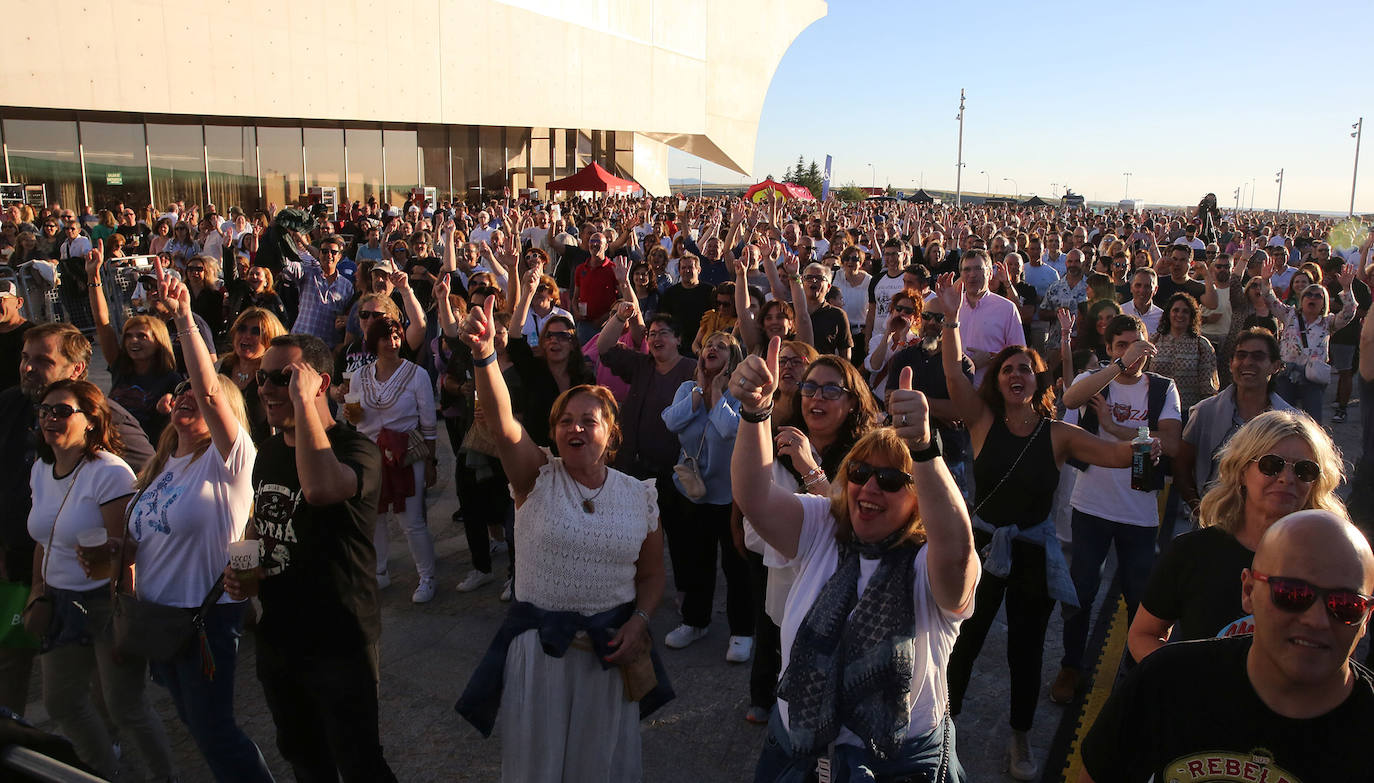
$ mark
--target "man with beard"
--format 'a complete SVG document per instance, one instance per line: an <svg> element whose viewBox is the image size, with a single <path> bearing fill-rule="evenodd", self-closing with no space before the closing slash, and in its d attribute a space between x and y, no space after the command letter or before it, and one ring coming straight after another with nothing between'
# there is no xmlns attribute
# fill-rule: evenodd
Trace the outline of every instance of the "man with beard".
<svg viewBox="0 0 1374 783"><path fill-rule="evenodd" d="M85 380L93 347L74 325L60 321L38 325L26 330L18 364L19 384L0 392L0 510L0 545L4 551L0 564L0 578L23 584L31 584L35 543L28 535L27 522L31 505L30 475L37 447L37 406L47 386L58 380ZM0 645L0 705L22 714L26 707L31 663L37 650ZM107 399L111 412L111 423L124 443L123 459L137 472L153 456L153 449L136 418L116 402Z"/></svg>
<svg viewBox="0 0 1374 783"><path fill-rule="evenodd" d="M1230 297L1220 297L1215 308L1203 308L1201 318L1201 334L1211 342L1214 348L1219 349L1231 333L1232 321L1232 311ZM1218 253L1214 258L1210 259L1207 264L1204 294L1210 289L1228 287L1230 283L1232 258L1230 254Z"/></svg>

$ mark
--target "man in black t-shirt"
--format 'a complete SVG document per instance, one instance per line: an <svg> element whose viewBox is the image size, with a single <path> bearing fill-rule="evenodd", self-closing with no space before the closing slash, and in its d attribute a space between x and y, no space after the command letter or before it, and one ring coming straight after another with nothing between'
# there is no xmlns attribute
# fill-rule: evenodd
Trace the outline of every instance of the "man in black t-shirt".
<svg viewBox="0 0 1374 783"><path fill-rule="evenodd" d="M326 344L311 335L286 335L273 340L261 363L260 395L269 422L279 433L260 445L253 472L254 508L248 535L261 541L260 595L263 611L257 627L257 673L277 729L278 748L300 780L396 781L383 757L378 728L378 641L380 630L375 551L372 538L381 481L381 456L375 444L351 428L333 423L326 404L333 358ZM226 569L225 589L235 598L244 596L243 585Z"/></svg>
<svg viewBox="0 0 1374 783"><path fill-rule="evenodd" d="M1192 295L1195 300L1200 300L1205 291L1205 284L1190 277L1192 251L1187 245L1175 244L1168 251L1167 262L1161 260L1159 273L1158 287L1154 296L1154 304L1165 309L1174 293L1183 292ZM1169 274L1163 274L1166 264Z"/></svg>
<svg viewBox="0 0 1374 783"><path fill-rule="evenodd" d="M825 297L830 287L830 270L820 263L812 263L805 268L802 281L806 300L805 305L812 321L813 345L821 354L834 354L843 359L849 359L853 340L847 316L844 310L826 302Z"/></svg>
<svg viewBox="0 0 1374 783"><path fill-rule="evenodd" d="M151 231L149 227L138 222L136 214L133 209L125 207L120 217L120 224L115 231L125 238L124 251L126 255L142 255L148 252Z"/></svg>
<svg viewBox="0 0 1374 783"><path fill-rule="evenodd" d="M679 330L681 346L691 346L694 342L702 316L714 306L714 288L699 281L700 261L695 255L685 254L679 260L679 271L680 281L665 290L659 300L659 311L669 313Z"/></svg>
<svg viewBox="0 0 1374 783"><path fill-rule="evenodd" d="M1361 751L1374 729L1374 674L1348 659L1366 629L1374 590L1374 554L1357 528L1335 513L1308 509L1280 519L1263 535L1252 567L1242 572L1242 607L1254 615L1255 635L1169 645L1149 655L1111 696L1084 741L1082 783L1146 781L1289 781L1293 783L1370 780L1374 773L1374 757Z"/></svg>

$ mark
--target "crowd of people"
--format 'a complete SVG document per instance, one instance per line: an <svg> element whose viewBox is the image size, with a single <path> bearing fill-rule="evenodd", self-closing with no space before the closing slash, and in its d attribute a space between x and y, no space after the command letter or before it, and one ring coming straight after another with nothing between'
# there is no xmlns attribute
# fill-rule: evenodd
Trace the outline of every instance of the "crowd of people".
<svg viewBox="0 0 1374 783"><path fill-rule="evenodd" d="M271 770L232 714L237 639L252 625L257 676L276 726L276 745L299 780L393 780L378 731L380 592L404 580L420 605L445 588L426 507L447 447L467 550L458 592L495 591L511 606L456 706L485 735L499 727L505 780L641 780L640 720L673 697L674 650L710 642L718 573L724 576L725 662L751 667L746 721L767 728L756 781L963 779L955 731L977 657L1002 605L1006 613L1007 770L1015 780L1038 780L1042 755L1029 745L1046 653L1062 655L1049 700L1070 705L1088 686L1088 634L1110 551L1131 622L1120 684L1084 745L1085 780L1145 780L1163 768L1259 754L1295 779L1354 779L1370 771L1350 754L1313 752L1374 722L1374 677L1350 659L1374 594L1374 417L1362 416L1362 449L1351 477L1323 422L1344 423L1352 397L1374 401L1374 319L1369 319L1372 231L1318 217L1219 212L1212 197L1192 209L1133 212L1050 207L680 198L541 201L525 197L480 204L355 202L330 215L308 207L254 212L175 203L162 210L9 207L0 229L0 453L4 579L31 586L24 621L39 646L0 646L0 705L22 714L34 659L40 663L44 705L84 766L107 777L118 769L110 728L136 745L148 780L176 778L166 733L148 704L147 679L164 688L218 781L272 780ZM185 630L173 652L145 653L150 612L172 606ZM1243 722L1200 708L1175 725L1162 710L1245 701ZM409 546L404 577L389 550L393 520ZM1046 649L1055 604L1064 607L1063 650ZM96 346L109 369L108 389L86 380ZM657 646L648 624L663 612L678 620Z"/></svg>

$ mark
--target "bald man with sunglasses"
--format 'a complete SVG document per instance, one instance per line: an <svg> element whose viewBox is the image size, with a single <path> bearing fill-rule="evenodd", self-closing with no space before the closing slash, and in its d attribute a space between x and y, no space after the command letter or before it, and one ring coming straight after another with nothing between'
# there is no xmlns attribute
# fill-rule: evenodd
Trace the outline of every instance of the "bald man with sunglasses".
<svg viewBox="0 0 1374 783"><path fill-rule="evenodd" d="M1363 535L1346 518L1328 511L1306 510L1281 518L1262 537L1251 568L1241 572L1242 607L1254 615L1254 635L1172 644L1148 656L1110 698L1084 741L1082 783L1182 780L1312 782L1370 780L1374 775L1374 759L1365 748L1374 731L1374 674L1348 659L1364 633L1374 601L1374 555Z"/></svg>

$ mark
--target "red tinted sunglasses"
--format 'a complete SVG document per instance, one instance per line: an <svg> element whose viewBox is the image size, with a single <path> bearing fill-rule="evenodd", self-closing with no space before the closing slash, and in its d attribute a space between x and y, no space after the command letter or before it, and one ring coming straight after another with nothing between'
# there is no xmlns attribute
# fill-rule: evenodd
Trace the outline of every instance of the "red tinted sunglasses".
<svg viewBox="0 0 1374 783"><path fill-rule="evenodd" d="M1346 625L1355 625L1362 621L1370 611L1372 599L1351 590L1339 588L1333 589L1319 588L1301 579L1272 576L1251 570L1251 575L1257 580L1268 584L1273 604L1282 611L1293 613L1303 613L1319 598L1323 599L1327 612L1331 618Z"/></svg>

